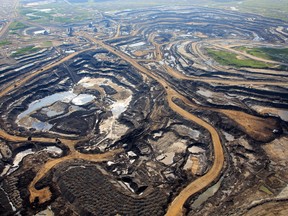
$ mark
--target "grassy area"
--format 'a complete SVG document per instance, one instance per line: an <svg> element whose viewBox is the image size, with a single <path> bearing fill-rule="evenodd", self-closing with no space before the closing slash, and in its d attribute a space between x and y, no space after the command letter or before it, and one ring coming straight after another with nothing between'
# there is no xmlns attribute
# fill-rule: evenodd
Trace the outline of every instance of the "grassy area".
<svg viewBox="0 0 288 216"><path fill-rule="evenodd" d="M39 51L41 49L33 46L26 46L28 47L24 47L19 49L13 53L12 54L12 55L10 56L15 57L28 54Z"/></svg>
<svg viewBox="0 0 288 216"><path fill-rule="evenodd" d="M70 5L66 3L63 1L58 1L60 2L55 2L47 4L34 6L29 8L25 7L20 8L20 14L26 18L26 19L39 23L43 24L58 23L74 23L78 21L81 21L91 19L95 12L90 8L89 7L89 3L84 4L80 4Z"/></svg>
<svg viewBox="0 0 288 216"><path fill-rule="evenodd" d="M235 9L245 13L253 13L272 18L282 19L283 20L288 21L288 0L243 0L239 1L235 0L220 1L214 0L204 0L202 1L204 2L199 4L203 6L203 5L211 7L220 8L231 10L232 6ZM187 1L191 2L194 0L189 0Z"/></svg>
<svg viewBox="0 0 288 216"><path fill-rule="evenodd" d="M101 11L111 11L129 9L136 9L157 6L177 6L175 5L184 6L190 6L195 5L226 9L231 10L233 8L242 12L254 13L269 17L282 19L288 21L288 0L274 1L276 0L242 0L240 4L238 0L227 0L223 1L215 0L187 0L183 1L167 0L144 0L146 1L138 0L89 0L85 3L77 3L70 5L62 1L55 2L36 6L32 8L21 7L20 14L25 16L30 19L41 23L60 22L68 22L68 23L80 21L84 19L88 19L92 17L96 10ZM53 19L60 14L64 14L71 19L69 20L59 18ZM52 10L48 12L44 12L40 10L48 8ZM32 14L35 16L26 16L26 14ZM72 19L78 16L82 19Z"/></svg>
<svg viewBox="0 0 288 216"><path fill-rule="evenodd" d="M259 190L266 193L270 195L274 195L273 194L268 188L263 185L262 184L259 188Z"/></svg>
<svg viewBox="0 0 288 216"><path fill-rule="evenodd" d="M0 46L3 46L12 44L13 43L7 40L2 40L4 41L0 41Z"/></svg>
<svg viewBox="0 0 288 216"><path fill-rule="evenodd" d="M207 52L214 60L223 65L228 65L233 66L237 68L243 67L260 68L269 68L274 66L271 64L266 63L262 62L247 58L242 57L242 55L240 59L237 54L225 51L212 49L206 49Z"/></svg>
<svg viewBox="0 0 288 216"><path fill-rule="evenodd" d="M262 58L270 60L278 61L279 62L288 63L288 48L273 48L263 47L251 48L243 47L239 47L236 49L243 51L244 51L251 55Z"/></svg>
<svg viewBox="0 0 288 216"><path fill-rule="evenodd" d="M119 0L99 1L93 0L89 0L89 6L93 5L95 9L103 11L121 10L128 9L135 9L147 7L166 5L170 6L181 5L188 5L186 6L196 5L212 7L228 9L230 10L232 6L242 12L254 13L269 17L282 19L288 21L288 0L243 0L239 4L240 0L222 0L224 1L217 0L187 0L183 1L167 0L144 0L146 1L138 0L125 0L127 1Z"/></svg>
<svg viewBox="0 0 288 216"><path fill-rule="evenodd" d="M52 41L46 41L42 43L42 46L45 47L52 47L53 45Z"/></svg>
<svg viewBox="0 0 288 216"><path fill-rule="evenodd" d="M145 0L147 1L137 0L134 1L130 0L124 1L120 0L116 0L112 1L99 1L101 2L94 1L90 1L89 5L94 8L101 11L112 11L130 9L135 9L151 7L158 6L164 6L162 5L168 6L183 5L187 5L191 6L191 2L193 4L201 4L202 1L198 0L179 1L171 0L157 0L159 1L151 0Z"/></svg>
<svg viewBox="0 0 288 216"><path fill-rule="evenodd" d="M70 23L71 21L71 19L66 17L55 17L53 20L53 21L63 23Z"/></svg>
<svg viewBox="0 0 288 216"><path fill-rule="evenodd" d="M11 23L9 27L9 29L15 31L15 30L19 30L27 28L28 26L20 22L16 21L15 21Z"/></svg>
<svg viewBox="0 0 288 216"><path fill-rule="evenodd" d="M16 35L20 37L20 34L18 32L14 31L10 30L12 31L9 31L9 34L12 35Z"/></svg>
<svg viewBox="0 0 288 216"><path fill-rule="evenodd" d="M242 12L249 12L263 15L268 17L282 19L288 21L288 0L281 0L277 1L273 0L244 0L243 3L239 5L239 10Z"/></svg>

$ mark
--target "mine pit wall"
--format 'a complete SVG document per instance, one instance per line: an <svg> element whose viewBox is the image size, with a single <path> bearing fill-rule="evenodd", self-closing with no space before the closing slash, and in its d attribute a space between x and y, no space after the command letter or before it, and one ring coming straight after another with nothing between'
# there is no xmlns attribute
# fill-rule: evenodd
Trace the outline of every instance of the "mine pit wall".
<svg viewBox="0 0 288 216"><path fill-rule="evenodd" d="M1 98L2 104L2 108L0 112L1 115L7 115L6 119L4 118L1 126L7 130L14 130L11 128L7 128L6 120L10 122L12 127L16 126L14 123L19 113L22 112L28 108L28 106L31 102L49 95L51 92L55 93L60 92L64 90L69 90L69 86L67 87L57 85L58 82L61 81L61 77L59 77L60 73L59 72L57 77L54 73L49 76L49 80L47 83L47 77L46 75L50 73L48 72L40 76L40 74L36 77L29 83L22 87L19 87L24 90L16 93L12 92L8 93L14 97L6 96ZM19 102L23 98L24 98L20 105L16 106L11 109L7 108L16 101ZM39 83L41 84L41 90L39 90ZM29 95L29 97L24 97L24 95ZM65 76L65 72L61 74ZM37 92L37 94L33 93ZM8 110L8 114L6 113Z"/></svg>
<svg viewBox="0 0 288 216"><path fill-rule="evenodd" d="M9 93L9 95L13 95L13 97L8 96L1 99L3 101L1 114L4 116L8 116L3 119L13 123L7 124L3 123L3 128L5 127L7 131L12 131L16 128L29 136L30 136L31 132L26 132L15 124L16 117L22 112L28 108L28 106L31 102L49 95L53 92L54 93L65 91L68 91L72 84L71 79L66 80L65 85L57 85L60 82L68 76L67 69L61 65L56 69L51 69L38 75L24 86L19 88L24 90L15 93L16 90ZM73 59L69 60L66 64L70 69L80 77L83 78L88 76L98 78L98 77L107 78L119 85L129 89L133 92L136 90L136 94L144 93L149 91L149 87L145 84L143 82L141 75L133 68L128 64L117 61L113 63L105 61L98 62L93 56L98 53L102 54L104 50L98 50L95 52L90 51L76 56L75 58L79 58L78 62L83 61L79 64L73 62ZM137 87L137 89L143 89L139 92L133 87L119 80L116 76L122 75L126 80L128 82ZM89 69L86 73L81 73L76 69L82 67L86 64L89 64L93 70ZM39 136L45 134L45 136L52 136L44 132L33 132L33 136ZM11 105L15 103L17 101L17 106L14 105L13 109L8 110L8 115L5 110ZM40 120L44 120L39 114L35 114ZM42 83L40 89L39 88L39 83ZM37 95L33 93L37 91ZM67 133L67 131L63 131L61 132ZM25 95L30 95L27 97L23 95Z"/></svg>
<svg viewBox="0 0 288 216"><path fill-rule="evenodd" d="M39 56L35 57L26 57L26 59L24 59L20 60L17 64L17 68L16 66L10 66L2 71L2 75L6 74L4 75L5 79L1 79L0 82L1 86L3 87L8 83L13 80L15 80L21 77L22 77L30 72L34 71L40 68L54 60L58 59L58 55L55 55L54 51L52 50L46 52L49 52ZM26 65L33 64L31 66L23 68L24 69L18 71L18 69ZM47 59L47 55L52 57Z"/></svg>

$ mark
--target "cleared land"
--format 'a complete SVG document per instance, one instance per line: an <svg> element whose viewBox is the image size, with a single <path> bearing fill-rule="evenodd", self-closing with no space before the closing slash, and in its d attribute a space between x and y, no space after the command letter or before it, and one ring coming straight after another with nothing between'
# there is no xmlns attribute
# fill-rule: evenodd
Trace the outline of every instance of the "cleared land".
<svg viewBox="0 0 288 216"><path fill-rule="evenodd" d="M247 53L254 56L269 60L277 61L285 63L288 63L288 48L278 48L260 47L250 48L244 47L240 47L236 49L238 49Z"/></svg>
<svg viewBox="0 0 288 216"><path fill-rule="evenodd" d="M225 51L212 49L207 49L208 54L213 58L219 63L223 65L227 65L232 66L239 68L243 67L260 68L270 68L274 65L265 63L239 56L237 54Z"/></svg>
<svg viewBox="0 0 288 216"><path fill-rule="evenodd" d="M240 13L200 7L175 8L168 7L136 10L116 11L105 13L97 11L92 23L80 16L85 7L81 4L72 4L65 2L33 6L21 15L29 19L22 23L31 27L23 32L20 23L13 24L17 35L10 35L12 44L5 44L5 49L1 50L2 66L0 100L1 104L0 139L1 160L0 167L3 174L3 189L7 194L0 193L5 198L11 198L11 203L24 215L34 215L49 204L55 214L84 215L93 212L99 214L138 212L173 215L230 215L245 214L255 207L251 203L266 206L260 202L268 197L275 201L287 182L285 166L276 161L286 139L278 139L278 151L273 151L273 145L262 145L287 135L286 125L288 100L287 91L288 72L276 66L287 66L283 59L286 51L275 59L276 52L264 50L251 52L237 47L285 46L285 27L281 28L282 33L275 30L286 25L283 21L266 19L259 16ZM206 196L206 189L217 181L222 185L197 207L198 199ZM116 2L104 1L102 6L110 10ZM104 187L99 189L97 184L89 185L95 176ZM33 34L40 29L50 29L49 34ZM67 29L71 20L76 22L68 36ZM91 10L99 3L88 1ZM92 173L88 180L81 173ZM71 11L73 7L77 8L78 17ZM271 107L262 112L259 107ZM70 9L65 15L64 7ZM18 50L10 45L22 47ZM148 5L150 1L139 4ZM38 47L47 47L40 51ZM89 197L92 190L95 194ZM139 3L135 1L131 7Z"/></svg>

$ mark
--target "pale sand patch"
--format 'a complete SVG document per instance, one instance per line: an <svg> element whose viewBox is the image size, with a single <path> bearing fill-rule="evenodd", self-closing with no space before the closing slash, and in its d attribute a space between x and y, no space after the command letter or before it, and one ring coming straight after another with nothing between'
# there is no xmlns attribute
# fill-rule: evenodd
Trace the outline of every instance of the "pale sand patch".
<svg viewBox="0 0 288 216"><path fill-rule="evenodd" d="M180 139L178 140L171 145L168 149L168 152L171 152L180 153L185 151L187 147L186 142L187 144L187 141L182 139Z"/></svg>
<svg viewBox="0 0 288 216"><path fill-rule="evenodd" d="M270 159L279 165L286 166L288 165L288 159L287 154L288 156L288 150L287 146L288 142L288 137L281 137L283 138L276 139L271 142L264 145L262 147L265 151Z"/></svg>
<svg viewBox="0 0 288 216"><path fill-rule="evenodd" d="M82 85L84 88L91 89L95 89L99 91L101 95L102 96L106 95L104 89L100 86L105 85L109 86L118 92L116 94L111 96L113 99L118 100L122 100L126 98L131 95L132 95L132 92L130 90L118 85L111 80L106 78L95 78L85 77L79 81L78 84Z"/></svg>

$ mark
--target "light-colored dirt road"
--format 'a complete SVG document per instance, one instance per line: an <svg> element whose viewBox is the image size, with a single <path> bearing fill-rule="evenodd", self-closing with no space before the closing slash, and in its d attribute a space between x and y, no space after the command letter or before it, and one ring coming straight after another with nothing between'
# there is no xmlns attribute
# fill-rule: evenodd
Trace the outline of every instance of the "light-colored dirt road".
<svg viewBox="0 0 288 216"><path fill-rule="evenodd" d="M69 154L64 157L56 159L51 159L41 167L36 176L30 184L29 186L30 198L30 202L34 202L35 198L38 197L39 203L43 203L49 200L51 196L51 193L48 187L38 190L35 188L35 184L42 178L54 167L60 163L70 160L77 159L81 159L96 162L111 160L115 155L123 151L118 149L101 154L82 154L76 151L74 147L79 140L60 139L62 143L69 148ZM24 84L35 76L48 70L63 63L81 53L86 51L95 49L96 47L91 48L87 49L71 54L52 64L46 66L39 70L34 71L22 79L9 85L4 89L0 93L0 97L4 96L8 93L15 88L15 84L18 87ZM16 142L23 142L27 141L27 137L16 136L9 134L1 129L0 130L0 137L6 140ZM33 142L47 142L52 143L56 140L52 138L38 137L33 137Z"/></svg>
<svg viewBox="0 0 288 216"><path fill-rule="evenodd" d="M10 26L12 22L11 20L10 22L6 23L4 27L1 29L0 34L0 39L5 36L5 35L9 29Z"/></svg>
<svg viewBox="0 0 288 216"><path fill-rule="evenodd" d="M207 56L202 52L201 47L203 43L208 44L212 47L214 46L218 49L226 50L226 51L235 53L235 54L258 61L259 61L272 64L276 66L281 65L287 66L288 64L276 61L269 60L258 57L233 49L233 47L257 45L258 46L268 46L272 47L276 45L270 44L266 44L259 42L255 42L251 43L251 41L244 40L240 41L230 40L225 40L225 42L224 42L220 40L211 39L213 40L209 39L208 40L196 42L189 42L191 43L191 47L193 54L196 54L204 63L209 62L210 62L210 57ZM286 72L284 71L275 70L271 69L258 69L248 68L243 67L243 69L256 74L257 73L275 74L277 75L281 74L286 75ZM231 73L235 73L238 74L239 72L238 70L230 68L228 70L227 66L218 65L212 64L205 64L216 71L223 71ZM182 50L180 46L179 52L183 55L189 58L190 53L186 53L186 51L182 48ZM263 75L259 75L259 79L261 79ZM190 43L188 42L187 41L186 45ZM250 83L253 84L257 84L255 83ZM223 84L227 84L229 83L225 83Z"/></svg>
<svg viewBox="0 0 288 216"><path fill-rule="evenodd" d="M203 120L192 114L186 111L173 102L173 98L182 100L186 105L199 108L199 106L192 103L186 98L174 90L166 81L139 64L137 60L133 59L120 51L89 35L85 34L82 36L99 45L131 64L142 73L152 78L160 83L165 89L167 94L167 98L170 108L177 113L185 118L194 122L207 129L210 133L213 145L214 153L214 161L212 166L208 173L191 183L181 191L179 195L175 198L169 207L166 215L168 216L183 215L183 206L187 199L205 188L218 178L221 172L224 162L224 154L220 138L215 128ZM237 117L242 115L246 120L238 121L236 122L240 125L251 135L256 136L263 133L263 128L269 128L269 133L273 131L273 128L267 127L269 123L265 120L239 111L227 110L219 110L211 109L217 112L220 112L232 119L237 119ZM288 82L270 82L239 80L228 80L200 78L189 78L175 71L167 66L166 69L173 77L180 79L185 79L208 82L219 83L229 85L280 85L287 86ZM257 125L256 130L254 129L255 124ZM204 107L200 107L201 108L205 109Z"/></svg>
<svg viewBox="0 0 288 216"><path fill-rule="evenodd" d="M173 201L170 205L166 214L166 216L179 216L183 214L183 206L189 197L205 188L213 182L220 175L224 162L224 155L222 146L220 138L218 133L215 128L203 120L195 116L181 108L172 101L172 95L168 96L168 101L171 108L173 110L185 118L194 122L208 130L210 133L213 145L214 155L214 160L213 165L209 171L203 176L192 182L181 191L180 193Z"/></svg>
<svg viewBox="0 0 288 216"><path fill-rule="evenodd" d="M193 77L189 77L181 73L166 65L164 65L165 70L171 75L178 79L184 80L199 81L205 82L208 83L215 83L229 85L263 85L288 86L288 82L286 81L281 82L275 81L258 81L240 80L232 80L216 79L206 78Z"/></svg>
<svg viewBox="0 0 288 216"><path fill-rule="evenodd" d="M221 49L225 50L229 52L244 56L246 57L254 60L263 62L272 64L288 66L288 64L286 63L270 60L254 56L247 53L243 52L233 49L228 46L224 46L216 44L210 44L210 45L218 48Z"/></svg>
<svg viewBox="0 0 288 216"><path fill-rule="evenodd" d="M117 149L101 154L82 154L74 150L68 155L64 157L58 159L50 160L42 166L40 170L38 171L36 176L30 184L28 188L30 193L30 203L34 202L36 197L38 197L39 201L40 204L50 200L51 196L52 195L50 190L49 187L41 188L43 189L38 190L35 188L35 184L41 179L53 168L57 165L66 161L80 159L95 162L101 162L105 161L112 160L114 156L122 151L121 149ZM76 141L70 141L69 145L73 144L73 146L78 142Z"/></svg>
<svg viewBox="0 0 288 216"><path fill-rule="evenodd" d="M148 40L155 48L154 55L157 61L161 61L162 60L161 49L160 50L161 46L161 45L155 42L155 37L157 36L153 33L149 35Z"/></svg>
<svg viewBox="0 0 288 216"><path fill-rule="evenodd" d="M121 24L118 24L117 27L117 31L114 37L115 38L119 38L121 35L121 30L120 32L121 28Z"/></svg>
<svg viewBox="0 0 288 216"><path fill-rule="evenodd" d="M35 188L35 184L47 174L51 169L57 165L66 161L71 160L80 159L89 161L98 162L107 161L112 159L117 154L124 150L118 149L114 150L101 154L83 154L76 151L74 147L80 140L61 139L62 143L69 148L69 153L67 156L56 159L51 159L41 167L36 176L30 184L28 189L30 193L30 203L34 202L35 198L38 197L39 199L39 203L43 203L49 200L51 196L51 193L48 187L38 190ZM0 130L0 137L6 140L16 142L23 142L27 141L27 137L14 136L9 134L2 130ZM55 139L50 138L38 137L33 137L33 142L41 142L54 143Z"/></svg>
<svg viewBox="0 0 288 216"><path fill-rule="evenodd" d="M1 129L0 130L0 137L6 140L14 142L22 142L27 141L27 137L25 137L17 136L9 134ZM40 142L55 142L55 139L50 138L46 138L37 137L33 138L33 141Z"/></svg>
<svg viewBox="0 0 288 216"><path fill-rule="evenodd" d="M187 99L171 88L168 83L145 68L143 66L139 65L137 61L131 58L125 54L104 43L101 41L96 39L89 35L83 33L82 36L97 44L131 64L142 73L152 78L160 83L164 88L166 90L168 103L171 109L183 117L196 123L208 130L210 133L213 145L214 153L214 161L212 166L208 173L196 180L191 183L181 191L179 195L175 198L169 207L166 215L169 216L183 215L183 206L189 197L205 188L209 185L220 175L224 162L224 155L222 146L219 135L215 128L203 120L192 114L186 111L177 105L173 102L173 98L177 98L187 102Z"/></svg>
<svg viewBox="0 0 288 216"><path fill-rule="evenodd" d="M86 52L86 51L95 49L95 47L91 47L93 48L90 48L73 53L52 64L46 66L42 68L32 72L26 76L21 78L21 79L5 87L0 93L0 97L2 97L11 91L15 88L24 84L32 78L39 74L44 72L50 69L63 63L81 53Z"/></svg>
<svg viewBox="0 0 288 216"><path fill-rule="evenodd" d="M4 18L7 18L9 20L1 30L0 33L0 39L5 36L8 31L10 26L13 22L13 20L17 18L18 17L18 13L17 9L19 4L19 0L13 0L15 1L11 1L10 4L13 4L13 8L12 6L11 11L6 11L6 15L8 15L8 16ZM0 3L7 4L8 0L6 0L6 1Z"/></svg>

